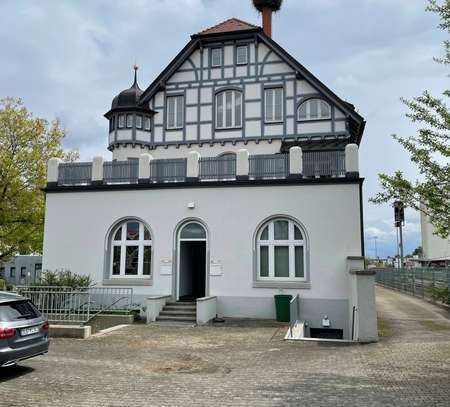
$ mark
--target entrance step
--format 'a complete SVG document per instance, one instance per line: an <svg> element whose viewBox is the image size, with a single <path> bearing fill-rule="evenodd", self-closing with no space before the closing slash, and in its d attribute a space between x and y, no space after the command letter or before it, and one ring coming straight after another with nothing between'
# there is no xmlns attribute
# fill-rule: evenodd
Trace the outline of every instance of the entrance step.
<svg viewBox="0 0 450 407"><path fill-rule="evenodd" d="M196 311L194 310L186 310L182 309L176 310L170 310L165 308L160 312L159 316L191 316L189 317L195 318L196 316Z"/></svg>
<svg viewBox="0 0 450 407"><path fill-rule="evenodd" d="M164 308L164 310L183 311L196 311L196 306L176 305L165 305Z"/></svg>
<svg viewBox="0 0 450 407"><path fill-rule="evenodd" d="M195 323L196 321L196 317L185 316L171 315L169 316L160 316L156 317L156 321L175 321L190 322Z"/></svg>
<svg viewBox="0 0 450 407"><path fill-rule="evenodd" d="M166 303L166 305L189 306L196 306L196 302L194 301L179 301L173 302L175 301L170 301Z"/></svg>

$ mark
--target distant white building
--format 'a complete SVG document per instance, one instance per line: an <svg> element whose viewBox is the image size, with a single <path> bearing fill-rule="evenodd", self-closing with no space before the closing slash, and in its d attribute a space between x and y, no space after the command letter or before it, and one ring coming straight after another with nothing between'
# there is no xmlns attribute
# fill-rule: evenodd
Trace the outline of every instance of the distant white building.
<svg viewBox="0 0 450 407"><path fill-rule="evenodd" d="M9 283L15 285L33 284L40 279L42 268L42 257L38 255L18 255L6 262L0 263L0 278L4 279Z"/></svg>
<svg viewBox="0 0 450 407"><path fill-rule="evenodd" d="M443 266L450 266L450 237L444 239L434 234L434 227L429 221L427 216L421 211L421 233L423 253L423 264L431 264Z"/></svg>
<svg viewBox="0 0 450 407"><path fill-rule="evenodd" d="M98 285L113 287L134 287L134 298L145 304L152 301L197 301L197 320L206 321L216 314L233 317L275 318L274 295L281 293L300 295L300 316L313 328L321 328L325 316L344 338L372 340L377 338L373 275L364 271L363 210L362 185L358 167L358 148L366 123L352 105L337 96L259 27L233 18L192 36L190 41L144 92L139 88L136 76L132 86L114 98L111 108L105 115L109 121L109 149L112 153L112 162L106 162L99 156L89 163L63 164L54 159L49 163L44 244L44 269L67 269L80 274L89 274ZM156 315L160 319L183 318L175 312Z"/></svg>

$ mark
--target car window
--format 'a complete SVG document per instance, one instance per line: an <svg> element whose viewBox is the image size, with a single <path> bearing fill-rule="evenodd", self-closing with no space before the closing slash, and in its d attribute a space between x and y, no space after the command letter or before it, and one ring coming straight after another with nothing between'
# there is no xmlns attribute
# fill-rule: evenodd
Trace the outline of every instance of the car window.
<svg viewBox="0 0 450 407"><path fill-rule="evenodd" d="M25 300L23 301L18 301L7 303L0 304L0 322L6 322L31 319L39 317L40 315L39 311L36 308L30 301Z"/></svg>

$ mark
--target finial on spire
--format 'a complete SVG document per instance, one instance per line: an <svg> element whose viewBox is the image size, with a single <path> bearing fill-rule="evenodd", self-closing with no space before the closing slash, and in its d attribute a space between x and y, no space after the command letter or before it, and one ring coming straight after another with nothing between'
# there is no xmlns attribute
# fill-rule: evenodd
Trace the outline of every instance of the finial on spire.
<svg viewBox="0 0 450 407"><path fill-rule="evenodd" d="M134 72L134 85L138 84L137 83L137 72L139 68L139 66L136 62L133 66Z"/></svg>

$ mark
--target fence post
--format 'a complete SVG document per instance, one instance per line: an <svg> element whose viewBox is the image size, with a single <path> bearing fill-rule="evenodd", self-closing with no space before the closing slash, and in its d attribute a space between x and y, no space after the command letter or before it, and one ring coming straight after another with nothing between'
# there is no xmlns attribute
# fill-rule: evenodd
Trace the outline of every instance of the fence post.
<svg viewBox="0 0 450 407"><path fill-rule="evenodd" d="M56 186L58 182L59 168L60 163L62 163L62 160L58 158L50 158L47 164L47 186Z"/></svg>
<svg viewBox="0 0 450 407"><path fill-rule="evenodd" d="M199 175L199 168L200 154L196 151L192 151L188 153L187 162L187 173L186 180L192 182L198 181Z"/></svg>
<svg viewBox="0 0 450 407"><path fill-rule="evenodd" d="M103 170L103 166L104 162L103 157L99 156L97 156L93 158L92 169L92 175L91 179L92 185L96 185L104 183L103 182L104 177Z"/></svg>
<svg viewBox="0 0 450 407"><path fill-rule="evenodd" d="M301 147L296 146L289 148L289 173L288 177L291 178L300 178L302 177L303 169L303 155Z"/></svg>
<svg viewBox="0 0 450 407"><path fill-rule="evenodd" d="M359 178L359 167L358 148L357 144L347 144L345 148L345 165L346 177L353 178Z"/></svg>
<svg viewBox="0 0 450 407"><path fill-rule="evenodd" d="M247 149L239 149L236 154L236 179L239 180L245 180L249 178L249 153Z"/></svg>
<svg viewBox="0 0 450 407"><path fill-rule="evenodd" d="M153 158L150 154L146 153L142 153L139 158L138 177L138 182L139 184L148 183L150 182L150 167L151 161Z"/></svg>

